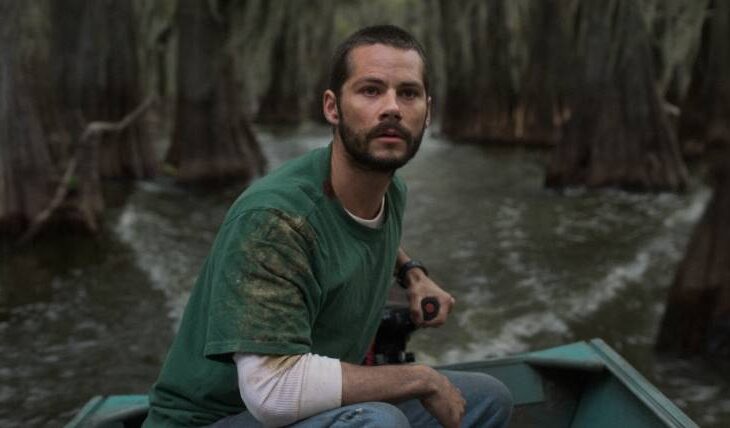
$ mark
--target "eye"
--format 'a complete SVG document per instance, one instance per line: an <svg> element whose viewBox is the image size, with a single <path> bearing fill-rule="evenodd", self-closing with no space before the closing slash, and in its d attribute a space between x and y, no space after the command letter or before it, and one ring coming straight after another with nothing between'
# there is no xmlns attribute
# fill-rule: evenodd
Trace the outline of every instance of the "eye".
<svg viewBox="0 0 730 428"><path fill-rule="evenodd" d="M375 96L379 94L380 92L379 88L375 86L365 86L359 91L363 94L367 96Z"/></svg>
<svg viewBox="0 0 730 428"><path fill-rule="evenodd" d="M414 99L420 96L420 91L416 90L416 89L407 88L400 91L401 96L407 99Z"/></svg>

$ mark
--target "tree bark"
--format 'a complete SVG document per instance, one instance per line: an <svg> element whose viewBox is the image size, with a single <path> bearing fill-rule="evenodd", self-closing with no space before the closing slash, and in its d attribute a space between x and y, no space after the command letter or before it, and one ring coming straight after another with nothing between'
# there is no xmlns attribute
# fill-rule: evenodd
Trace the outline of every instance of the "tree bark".
<svg viewBox="0 0 730 428"><path fill-rule="evenodd" d="M304 74L313 71L306 67L302 67L305 61L303 57L304 51L301 47L300 33L299 28L302 24L299 16L309 5L302 2L297 2L284 9L284 17L281 28L274 44L271 59L271 78L267 91L261 101L256 121L260 123L285 125L290 124L298 124L304 116L304 97L306 86Z"/></svg>
<svg viewBox="0 0 730 428"><path fill-rule="evenodd" d="M457 2L442 0L440 4L443 21L443 44L445 51L445 69L447 80L444 96L442 124L442 132L454 139L484 141L502 141L515 139L512 113L516 100L515 89L510 76L511 68L508 49L510 37L506 24L505 11L506 5L504 0L472 1Z"/></svg>
<svg viewBox="0 0 730 428"><path fill-rule="evenodd" d="M45 128L54 114L53 103L43 103L50 99L50 89L44 84L50 80L46 71L49 65L47 51L42 45L44 36L38 33L38 26L33 17L43 19L42 10L29 2L19 2L11 0L0 0L0 230L14 235L22 231L30 219L41 211L51 198L55 182L56 171L49 147L49 130Z"/></svg>
<svg viewBox="0 0 730 428"><path fill-rule="evenodd" d="M679 106L686 95L689 84L692 78L693 69L699 49L703 25L707 17L709 0L639 0L642 12L652 37L653 50L657 74L656 78L660 93L667 101L673 105Z"/></svg>
<svg viewBox="0 0 730 428"><path fill-rule="evenodd" d="M663 103L656 89L654 68L648 34L637 3L633 0L585 0L579 4L577 12L575 47L580 68L575 75L565 77L576 80L572 113L564 129L564 137L557 147L548 167L545 185L552 187L586 186L590 188L614 187L637 191L683 190L687 182L687 171L680 154L677 142L663 107Z"/></svg>
<svg viewBox="0 0 730 428"><path fill-rule="evenodd" d="M571 74L575 61L568 43L568 33L566 28L565 7L559 7L552 2L542 1L531 3L527 9L527 16L523 18L525 25L523 30L529 52L526 69L520 80L520 84L514 114L515 138L523 141L545 145L554 145L562 138L562 126L570 114L565 77Z"/></svg>
<svg viewBox="0 0 730 428"><path fill-rule="evenodd" d="M714 194L691 238L685 257L680 265L669 295L657 342L657 349L689 355L702 354L721 356L727 358L730 354L730 149L726 149L716 167L714 175Z"/></svg>
<svg viewBox="0 0 730 428"><path fill-rule="evenodd" d="M693 77L686 100L683 105L679 129L684 151L689 154L699 154L705 151L706 147L730 145L730 43L730 2L723 0L719 1L715 0L711 4L708 18L703 29L701 49L695 65Z"/></svg>
<svg viewBox="0 0 730 428"><path fill-rule="evenodd" d="M51 2L52 6L55 74L59 77L61 98L65 109L71 115L65 119L67 124L73 131L74 140L78 140L86 123L97 121L118 121L142 102L142 86L139 75L135 23L131 0L68 0L61 2ZM105 135L100 143L98 158L101 177L119 177L142 178L154 175L157 162L147 134L141 123L136 123L122 133Z"/></svg>
<svg viewBox="0 0 730 428"><path fill-rule="evenodd" d="M178 35L177 96L175 121L172 144L168 152L166 161L177 169L177 181L184 183L238 179L249 180L264 170L264 160L258 144L247 120L241 110L240 89L234 80L234 57L227 49L231 33L230 23L225 9L227 2L188 0L180 0L176 20Z"/></svg>
<svg viewBox="0 0 730 428"><path fill-rule="evenodd" d="M271 59L271 78L266 92L261 100L256 121L265 124L298 124L307 119L321 117L321 98L323 90L322 84L328 73L329 55L333 47L331 34L334 27L334 14L335 6L331 0L319 0L306 2L287 2L282 6L284 15L273 48ZM316 107L316 112L309 111Z"/></svg>

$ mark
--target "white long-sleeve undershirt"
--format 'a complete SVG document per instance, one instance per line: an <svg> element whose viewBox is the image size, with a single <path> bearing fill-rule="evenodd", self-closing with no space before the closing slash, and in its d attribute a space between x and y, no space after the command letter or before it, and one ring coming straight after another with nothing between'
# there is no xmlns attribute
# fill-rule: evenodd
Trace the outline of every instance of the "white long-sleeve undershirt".
<svg viewBox="0 0 730 428"><path fill-rule="evenodd" d="M342 368L339 360L312 354L277 356L246 353L236 353L233 358L236 364L239 389L243 402L254 417L265 426L283 426L319 413L341 406L342 390Z"/></svg>

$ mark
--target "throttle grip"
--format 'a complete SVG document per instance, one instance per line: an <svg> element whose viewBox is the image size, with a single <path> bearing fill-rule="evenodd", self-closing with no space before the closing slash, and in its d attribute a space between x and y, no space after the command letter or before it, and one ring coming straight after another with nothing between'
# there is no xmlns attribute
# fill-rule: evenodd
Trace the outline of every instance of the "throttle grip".
<svg viewBox="0 0 730 428"><path fill-rule="evenodd" d="M422 299L421 302L421 308L423 313L423 317L424 321L431 321L437 317L440 309L440 304L436 297L430 296Z"/></svg>

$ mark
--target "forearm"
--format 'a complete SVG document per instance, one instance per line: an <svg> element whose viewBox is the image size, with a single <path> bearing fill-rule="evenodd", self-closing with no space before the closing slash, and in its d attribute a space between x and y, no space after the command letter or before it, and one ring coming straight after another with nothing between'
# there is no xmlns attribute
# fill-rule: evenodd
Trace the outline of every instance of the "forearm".
<svg viewBox="0 0 730 428"><path fill-rule="evenodd" d="M402 247L399 247L396 260L396 273L400 268L400 267L408 261L410 260L410 258L403 249Z"/></svg>
<svg viewBox="0 0 730 428"><path fill-rule="evenodd" d="M418 281L427 276L423 270L417 268L415 269L411 269L407 272L405 276L406 284L410 284L411 282ZM406 253L402 247L399 247L398 253L397 253L395 270L394 274L398 273L404 264L411 260L411 257Z"/></svg>
<svg viewBox="0 0 730 428"><path fill-rule="evenodd" d="M434 376L437 372L429 367L421 365L402 365L364 366L350 364L342 362L342 404L347 405L361 402L380 401L394 403L416 398L420 399L434 392Z"/></svg>

